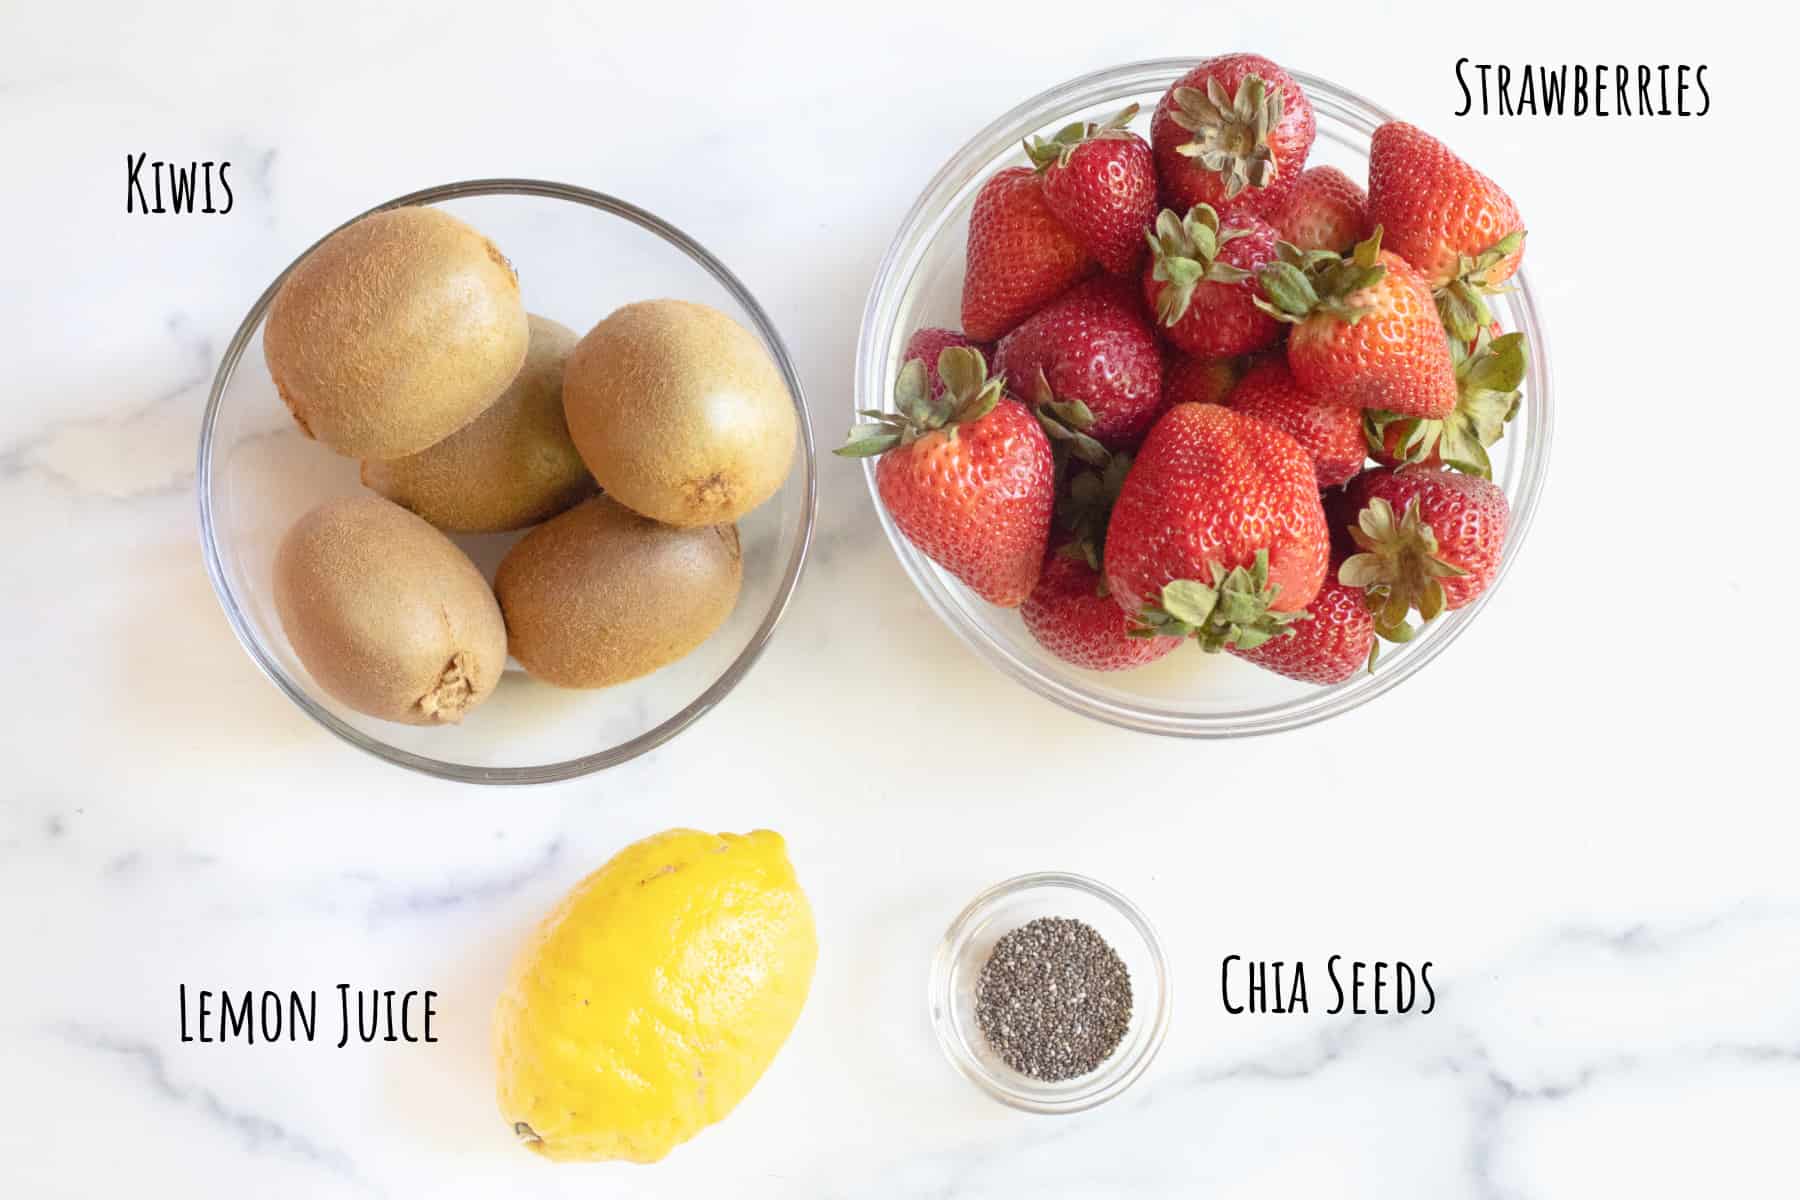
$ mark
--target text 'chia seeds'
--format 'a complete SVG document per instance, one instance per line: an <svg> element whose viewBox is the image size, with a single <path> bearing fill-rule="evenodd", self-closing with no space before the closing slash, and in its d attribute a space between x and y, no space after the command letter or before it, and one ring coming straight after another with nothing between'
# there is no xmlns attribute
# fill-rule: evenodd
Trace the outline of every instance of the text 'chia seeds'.
<svg viewBox="0 0 1800 1200"><path fill-rule="evenodd" d="M1091 926L1072 918L1037 918L1001 937L981 971L976 984L976 1019L986 1042L1010 1068L1045 1083L1073 1079L1093 1071L1111 1055L1129 1028L1132 1009L1130 976L1120 956Z"/></svg>

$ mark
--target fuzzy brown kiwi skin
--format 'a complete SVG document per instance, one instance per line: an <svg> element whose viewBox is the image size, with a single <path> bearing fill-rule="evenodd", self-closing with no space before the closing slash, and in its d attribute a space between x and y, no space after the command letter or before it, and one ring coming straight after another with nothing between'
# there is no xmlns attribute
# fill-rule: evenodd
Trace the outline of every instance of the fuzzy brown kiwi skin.
<svg viewBox="0 0 1800 1200"><path fill-rule="evenodd" d="M468 533L507 532L539 523L595 494L597 487L569 436L561 396L565 361L579 338L571 329L545 317L529 314L530 344L523 366L505 392L469 425L421 452L394 460L365 460L360 471L363 484L446 531Z"/></svg>
<svg viewBox="0 0 1800 1200"><path fill-rule="evenodd" d="M735 526L674 527L649 520L603 494L587 501L527 533L501 561L494 587L506 620L511 652L534 678L565 688L601 688L636 679L684 657L714 633L734 608L742 580L741 550Z"/></svg>
<svg viewBox="0 0 1800 1200"><path fill-rule="evenodd" d="M760 340L730 317L710 307L678 300L655 300L625 305L594 327L571 353L565 372L564 407L572 439L603 490L637 512L678 527L733 523L776 493L788 475L795 452L798 427L793 404L782 376Z"/></svg>
<svg viewBox="0 0 1800 1200"><path fill-rule="evenodd" d="M527 320L514 271L504 257L480 232L436 208L408 207L372 214L332 234L292 268L272 302L263 333L265 358L278 392L303 432L340 453L365 460L396 458L426 449L474 420L505 390L525 358L528 340Z"/></svg>
<svg viewBox="0 0 1800 1200"><path fill-rule="evenodd" d="M506 633L498 604L477 568L453 542L420 518L381 497L362 495L325 502L298 520L279 544L274 565L274 594L280 621L297 656L321 688L357 712L412 725L456 724L494 690L506 663Z"/></svg>

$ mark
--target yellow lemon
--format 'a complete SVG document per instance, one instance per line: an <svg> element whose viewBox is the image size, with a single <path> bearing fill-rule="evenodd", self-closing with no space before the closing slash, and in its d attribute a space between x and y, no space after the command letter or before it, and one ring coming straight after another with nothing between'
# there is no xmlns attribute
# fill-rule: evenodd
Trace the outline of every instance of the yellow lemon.
<svg viewBox="0 0 1800 1200"><path fill-rule="evenodd" d="M499 1108L523 1144L552 1160L655 1162L706 1127L726 1117L753 1086L793 1029L806 999L818 955L814 920L778 833L715 834L677 828L630 845L577 886L535 929L517 959L495 1015Z"/></svg>

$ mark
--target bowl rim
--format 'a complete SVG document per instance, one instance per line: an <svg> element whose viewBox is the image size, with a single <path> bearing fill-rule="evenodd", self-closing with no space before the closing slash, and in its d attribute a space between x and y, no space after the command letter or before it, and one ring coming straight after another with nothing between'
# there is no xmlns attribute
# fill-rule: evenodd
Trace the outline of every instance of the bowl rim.
<svg viewBox="0 0 1800 1200"><path fill-rule="evenodd" d="M957 1072L991 1097L1016 1109L1052 1116L1086 1111L1120 1095L1145 1074L1165 1042L1173 1007L1173 984L1170 963L1159 935L1143 910L1115 888L1090 877L1067 871L1038 871L1003 880L979 892L953 919L934 951L927 983L928 1014L941 1050ZM1154 1010L1147 1038L1134 1057L1121 1063L1116 1075L1097 1067L1093 1074L1094 1086L1055 1100L1045 1100L1019 1093L964 1054L959 1040L951 1032L949 987L955 959L972 926L994 906L1014 896L1047 887L1082 892L1112 908L1138 932L1150 956L1155 981ZM1133 1004L1138 1004L1138 981L1133 980Z"/></svg>
<svg viewBox="0 0 1800 1200"><path fill-rule="evenodd" d="M963 618L952 602L950 589L909 545L880 501L874 458L863 460L865 483L880 523L901 566L934 613L990 666L1064 708L1118 727L1167 736L1214 739L1261 735L1304 727L1357 708L1409 679L1446 649L1489 603L1515 565L1540 502L1547 477L1554 426L1554 399L1548 340L1525 268L1509 281L1521 328L1529 330L1531 355L1525 402L1531 417L1520 452L1521 474L1516 494L1509 494L1510 525L1499 568L1490 586L1470 606L1438 617L1432 630L1386 660L1386 667L1363 689L1315 688L1302 697L1221 714L1179 713L1094 695L1023 660L984 628ZM1016 105L972 136L938 170L904 216L871 282L859 333L852 411L884 408L891 381L882 364L897 321L901 274L908 285L928 244L919 231L945 210L958 193L974 184L976 172L1009 144L1065 121L1071 113L1167 86L1205 59L1180 57L1136 61L1094 71L1060 83ZM1315 107L1366 133L1397 116L1353 91L1320 76L1288 68Z"/></svg>
<svg viewBox="0 0 1800 1200"><path fill-rule="evenodd" d="M493 785L527 785L570 780L629 761L669 741L719 704L758 660L790 607L812 545L819 501L816 453L804 388L785 342L759 301L728 267L688 234L645 209L605 193L557 181L517 177L491 177L450 182L419 189L372 206L326 233L292 260L256 299L228 344L213 379L203 415L197 458L196 487L203 554L214 591L241 646L266 677L305 713L344 742L382 760L422 774L458 782ZM438 759L394 746L353 726L319 704L262 649L228 581L218 543L213 506L213 459L215 430L225 393L249 342L261 325L277 291L295 266L336 231L374 213L401 207L496 195L528 196L574 203L621 218L672 245L714 278L749 315L789 389L800 427L803 494L800 531L772 603L742 651L699 696L658 725L607 750L551 763L526 766L483 767Z"/></svg>

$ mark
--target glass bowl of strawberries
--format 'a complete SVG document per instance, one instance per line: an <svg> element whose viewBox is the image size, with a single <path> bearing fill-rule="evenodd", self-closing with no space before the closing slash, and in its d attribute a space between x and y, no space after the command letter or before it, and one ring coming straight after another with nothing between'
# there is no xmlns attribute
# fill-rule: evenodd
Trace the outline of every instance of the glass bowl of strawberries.
<svg viewBox="0 0 1800 1200"><path fill-rule="evenodd" d="M1435 139L1340 86L1248 53L1133 63L1077 78L1024 102L975 135L933 178L904 220L875 276L860 332L853 422L841 454L863 458L879 519L902 565L931 607L983 658L1043 696L1101 721L1164 735L1222 738L1291 729L1347 711L1411 677L1474 620L1519 553L1544 485L1553 426L1545 335L1523 269L1525 225L1501 186Z"/></svg>

